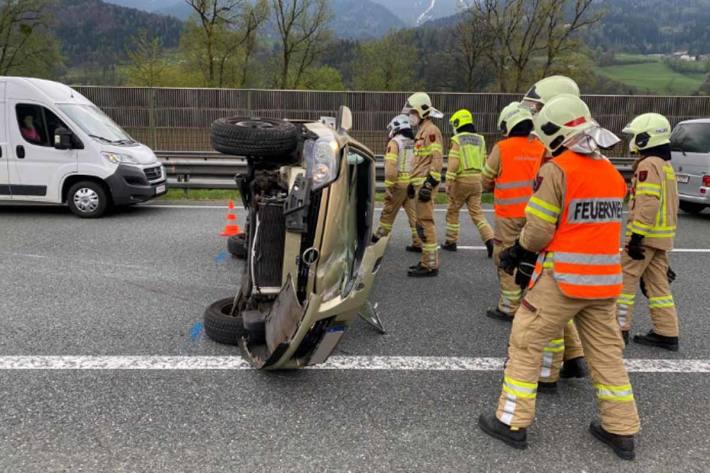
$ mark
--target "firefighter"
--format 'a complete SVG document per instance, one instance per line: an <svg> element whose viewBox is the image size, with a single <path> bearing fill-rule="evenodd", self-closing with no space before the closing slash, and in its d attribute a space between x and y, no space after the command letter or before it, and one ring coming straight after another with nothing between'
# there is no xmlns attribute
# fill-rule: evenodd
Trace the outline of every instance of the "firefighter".
<svg viewBox="0 0 710 473"><path fill-rule="evenodd" d="M434 219L434 199L438 192L443 164L443 140L439 128L433 123L432 118L440 118L444 115L433 107L430 97L426 93L421 92L413 94L409 97L402 113L408 114L411 125L418 127L415 142L413 167L408 192L409 197L415 199L417 221L416 226L418 234L422 241L422 255L419 263L409 268L408 277L430 277L437 276L439 271L439 263L437 234Z"/></svg>
<svg viewBox="0 0 710 473"><path fill-rule="evenodd" d="M481 173L486 159L486 146L484 136L477 134L473 121L473 117L470 111L463 109L452 115L450 123L455 133L451 140L451 145L448 157L446 180L446 185L448 197L448 206L446 218L446 239L441 248L448 251L456 251L460 228L459 219L459 210L466 204L471 219L478 230L479 234L487 249L489 259L492 255L494 246L494 234L493 230L483 214L481 207L482 191L483 193Z"/></svg>
<svg viewBox="0 0 710 473"><path fill-rule="evenodd" d="M669 121L663 116L655 113L647 113L637 117L623 129L623 133L630 135L630 151L641 154L634 166L630 200L630 214L627 227L625 251L622 256L624 287L617 306L617 313L624 340L628 343L633 308L639 281L643 281L648 299L653 328L648 334L634 335L634 342L675 351L679 349L678 341L679 329L677 313L670 287L668 253L672 248L676 231L679 202L676 178L670 162L671 158L670 142L671 128Z"/></svg>
<svg viewBox="0 0 710 473"><path fill-rule="evenodd" d="M561 378L582 378L586 376L586 369L584 363L584 354L578 332L573 321L564 329L564 337L552 340L546 349L541 374L541 390L551 392L555 390L557 381ZM535 117L548 101L560 94L569 94L579 97L581 92L575 81L568 77L559 75L546 77L535 83L525 95L521 102L524 107L528 108ZM606 136L606 130L600 128L597 132L601 135ZM543 164L552 157L549 152L543 160ZM605 145L609 145L609 140L604 140Z"/></svg>
<svg viewBox="0 0 710 473"><path fill-rule="evenodd" d="M398 115L388 124L389 140L385 156L385 192L384 205L376 235L377 238L389 235L398 212L403 207L408 218L412 239L412 244L406 247L406 251L421 253L422 249L422 243L416 231L416 216L414 200L408 197L407 192L414 153L414 135L407 115Z"/></svg>
<svg viewBox="0 0 710 473"><path fill-rule="evenodd" d="M550 340L558 337L569 320L575 319L587 357L601 415L601 422L594 420L589 427L594 437L611 447L619 457L629 460L634 458L634 435L639 431L639 419L631 386L623 361L623 342L616 316L616 301L622 289L622 270L619 250L623 203L627 191L624 179L607 158L601 155L594 139L600 128L581 99L571 94L562 94L549 101L534 119L536 132L553 156L552 160L540 169L533 194L526 209L526 223L517 242L500 255L501 265L511 273L515 268L516 279L522 284L530 279L530 287L513 321L503 385L496 414L479 416L479 426L484 432L516 448L527 448L526 430L534 418L538 380L544 351Z"/></svg>
<svg viewBox="0 0 710 473"><path fill-rule="evenodd" d="M497 267L501 251L513 245L517 239L525 223L525 207L533 191L533 184L546 152L543 143L531 136L533 128L533 118L531 112L518 102L513 102L503 109L498 120L498 128L505 137L493 147L483 169L483 186L486 191L494 190L495 238L494 260ZM501 291L497 308L486 311L488 317L511 322L520 304L524 288L515 283L515 278L498 267L498 273Z"/></svg>

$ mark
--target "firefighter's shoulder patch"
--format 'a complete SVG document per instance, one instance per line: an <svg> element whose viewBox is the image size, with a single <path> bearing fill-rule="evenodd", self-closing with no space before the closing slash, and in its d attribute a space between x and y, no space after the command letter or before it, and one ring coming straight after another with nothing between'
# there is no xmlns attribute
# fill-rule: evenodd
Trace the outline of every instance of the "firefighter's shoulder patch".
<svg viewBox="0 0 710 473"><path fill-rule="evenodd" d="M639 182L644 182L647 180L648 176L648 170L638 171L638 178Z"/></svg>
<svg viewBox="0 0 710 473"><path fill-rule="evenodd" d="M533 184L533 191L536 192L538 191L543 182L544 178L541 176L537 176Z"/></svg>
<svg viewBox="0 0 710 473"><path fill-rule="evenodd" d="M433 133L429 135L429 140L432 144L433 143L437 142L437 138L436 134Z"/></svg>

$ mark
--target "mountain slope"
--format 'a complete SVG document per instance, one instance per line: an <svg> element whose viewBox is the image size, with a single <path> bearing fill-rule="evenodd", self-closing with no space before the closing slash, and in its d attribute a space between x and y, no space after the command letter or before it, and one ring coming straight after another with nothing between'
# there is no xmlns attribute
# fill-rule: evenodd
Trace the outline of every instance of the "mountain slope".
<svg viewBox="0 0 710 473"><path fill-rule="evenodd" d="M420 25L430 20L444 17L452 15L458 12L461 8L465 8L472 0L372 0L375 2L386 7L409 26Z"/></svg>
<svg viewBox="0 0 710 473"><path fill-rule="evenodd" d="M406 27L405 23L386 8L370 0L331 0L331 9L333 13L333 19L330 24L335 36L346 39L360 39L377 38L394 29L400 29Z"/></svg>

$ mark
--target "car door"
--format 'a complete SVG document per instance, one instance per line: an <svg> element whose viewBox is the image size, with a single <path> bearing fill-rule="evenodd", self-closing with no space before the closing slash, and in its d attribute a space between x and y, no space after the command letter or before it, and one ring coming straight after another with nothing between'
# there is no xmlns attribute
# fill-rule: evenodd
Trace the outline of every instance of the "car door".
<svg viewBox="0 0 710 473"><path fill-rule="evenodd" d="M58 150L53 147L54 130L60 126L68 128L60 118L46 106L28 101L7 101L8 130L10 149L8 153L9 179L14 200L23 200L57 202L61 201L59 185L65 176L78 171L78 150Z"/></svg>
<svg viewBox="0 0 710 473"><path fill-rule="evenodd" d="M7 117L9 112L6 110L5 95L5 82L0 80L0 200L8 200L12 198L11 195L9 183L9 158L7 136Z"/></svg>

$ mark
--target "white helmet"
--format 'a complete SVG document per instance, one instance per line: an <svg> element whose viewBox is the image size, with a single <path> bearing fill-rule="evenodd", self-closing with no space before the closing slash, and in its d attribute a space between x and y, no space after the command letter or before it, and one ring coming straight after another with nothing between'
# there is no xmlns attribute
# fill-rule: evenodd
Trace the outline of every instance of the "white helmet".
<svg viewBox="0 0 710 473"><path fill-rule="evenodd" d="M403 130L408 129L412 129L411 124L408 116L404 114L400 114L393 118L387 126L388 133L390 138L394 137L398 133Z"/></svg>
<svg viewBox="0 0 710 473"><path fill-rule="evenodd" d="M417 113L420 119L430 118L442 118L444 114L433 107L431 99L429 95L423 92L418 92L409 96L405 105L401 112L404 114L409 114L413 112Z"/></svg>

